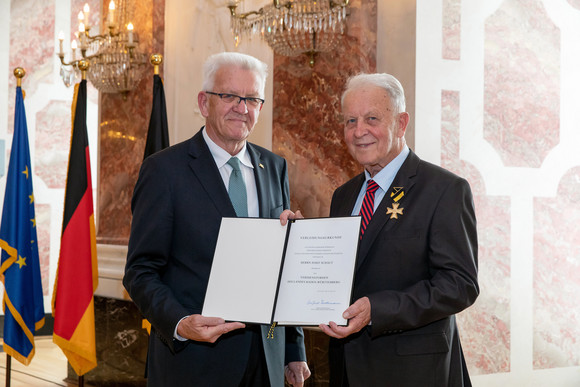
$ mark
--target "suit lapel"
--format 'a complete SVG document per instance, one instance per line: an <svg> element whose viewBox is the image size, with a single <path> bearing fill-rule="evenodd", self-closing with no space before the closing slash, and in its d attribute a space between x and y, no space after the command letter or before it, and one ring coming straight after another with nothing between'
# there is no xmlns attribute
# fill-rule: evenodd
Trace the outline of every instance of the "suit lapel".
<svg viewBox="0 0 580 387"><path fill-rule="evenodd" d="M192 139L189 151L190 158L189 166L197 178L200 184L204 189L218 211L225 217L236 217L235 211L232 205L220 174L212 155L203 138L201 129Z"/></svg>
<svg viewBox="0 0 580 387"><path fill-rule="evenodd" d="M419 161L419 158L411 151L394 178L393 182L385 194L372 217L368 225L363 238L359 245L357 264L357 269L361 266L376 238L393 227L404 215L404 210L414 184L414 179ZM398 209L403 211L403 214L398 214L396 219L392 213L395 209L394 203L398 203ZM401 192L405 193L397 200ZM391 193L396 193L392 196L391 197Z"/></svg>
<svg viewBox="0 0 580 387"><path fill-rule="evenodd" d="M349 186L348 190L346 190L344 199L337 202L336 206L336 211L332 216L338 216L342 217L347 216L351 216L354 207L360 191L365 181L365 177L364 172L354 178L353 182Z"/></svg>
<svg viewBox="0 0 580 387"><path fill-rule="evenodd" d="M265 163L261 158L261 154L251 143L247 142L247 147L254 169L254 174L256 182L256 187L258 196L259 208L259 217L270 217L269 210L271 206L267 199L269 196L267 193L267 181L268 183L267 173L265 169Z"/></svg>

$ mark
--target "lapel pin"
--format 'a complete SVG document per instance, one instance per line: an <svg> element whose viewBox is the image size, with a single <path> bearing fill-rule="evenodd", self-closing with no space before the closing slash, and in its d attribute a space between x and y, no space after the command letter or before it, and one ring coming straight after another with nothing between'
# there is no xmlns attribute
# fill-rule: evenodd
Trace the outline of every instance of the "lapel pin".
<svg viewBox="0 0 580 387"><path fill-rule="evenodd" d="M391 192L390 197L394 199L393 200L395 203L399 201L404 195L405 194L403 190L405 188L403 187L393 187L393 191Z"/></svg>
<svg viewBox="0 0 580 387"><path fill-rule="evenodd" d="M260 168L264 169L264 166L261 162L259 165Z"/></svg>

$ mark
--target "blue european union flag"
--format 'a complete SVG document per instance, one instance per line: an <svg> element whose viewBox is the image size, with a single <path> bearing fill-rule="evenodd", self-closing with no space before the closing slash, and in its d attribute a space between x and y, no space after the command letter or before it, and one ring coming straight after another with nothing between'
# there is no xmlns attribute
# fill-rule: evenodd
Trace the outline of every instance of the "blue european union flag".
<svg viewBox="0 0 580 387"><path fill-rule="evenodd" d="M33 188L29 146L25 111L21 87L17 87L16 92L15 119L13 139L8 169L0 233L1 262L0 277L4 285L4 310L5 314L3 339L5 352L27 366L35 354L34 333L44 325L44 311L37 238Z"/></svg>

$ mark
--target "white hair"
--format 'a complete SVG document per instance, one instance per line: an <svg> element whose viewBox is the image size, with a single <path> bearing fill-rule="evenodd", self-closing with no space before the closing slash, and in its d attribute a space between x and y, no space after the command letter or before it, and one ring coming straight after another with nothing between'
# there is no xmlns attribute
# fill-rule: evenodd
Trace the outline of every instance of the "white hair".
<svg viewBox="0 0 580 387"><path fill-rule="evenodd" d="M234 52L224 52L212 55L204 63L203 71L204 75L202 87L203 91L211 91L214 86L216 73L222 67L231 65L252 71L256 74L257 78L260 83L259 91L261 96L263 97L265 88L266 78L268 74L268 68L267 64L250 55Z"/></svg>
<svg viewBox="0 0 580 387"><path fill-rule="evenodd" d="M346 94L353 90L368 86L376 86L384 89L389 95L391 99L391 102L397 113L401 113L406 111L406 107L404 90L400 82L392 75L384 73L379 73L369 74L361 73L348 79L346 86L341 98L341 104L342 106Z"/></svg>

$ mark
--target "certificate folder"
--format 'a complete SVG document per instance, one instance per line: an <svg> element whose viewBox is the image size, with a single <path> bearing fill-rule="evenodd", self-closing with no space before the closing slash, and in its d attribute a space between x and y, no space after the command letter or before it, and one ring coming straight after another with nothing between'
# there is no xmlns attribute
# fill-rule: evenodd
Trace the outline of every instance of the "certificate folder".
<svg viewBox="0 0 580 387"><path fill-rule="evenodd" d="M223 218L221 224L202 312L203 316L223 318L227 321L238 321L246 323L313 326L332 321L344 326L348 323L341 315L350 304L360 227L360 216L353 217L300 219L288 222L287 226L281 226L279 219L243 218Z"/></svg>

